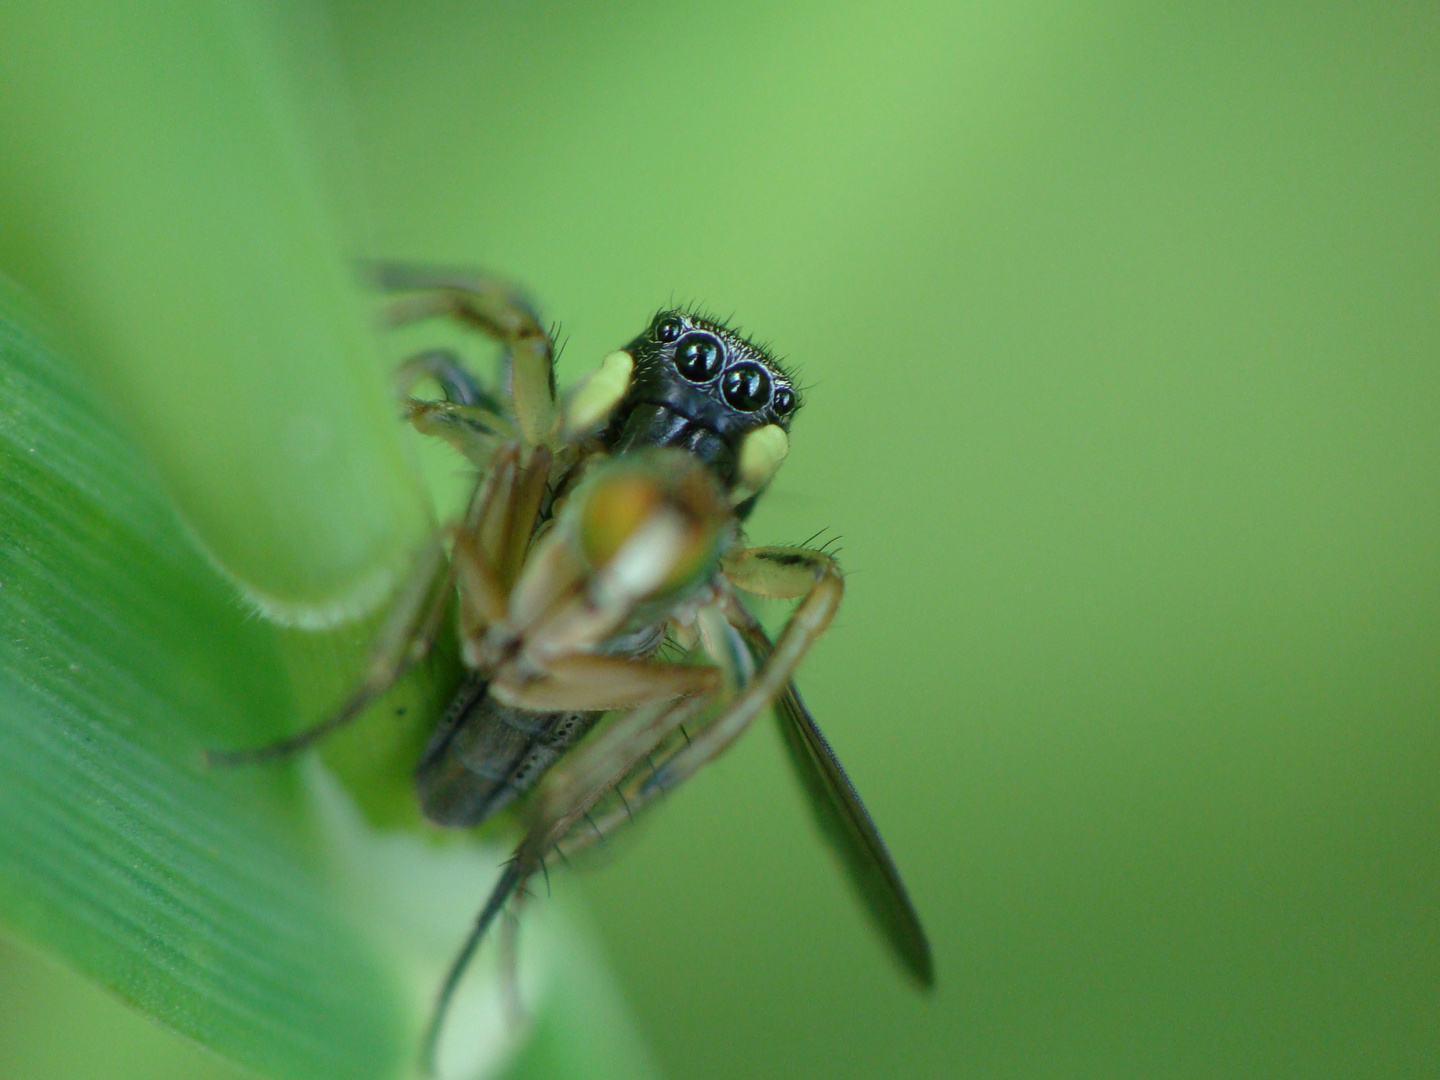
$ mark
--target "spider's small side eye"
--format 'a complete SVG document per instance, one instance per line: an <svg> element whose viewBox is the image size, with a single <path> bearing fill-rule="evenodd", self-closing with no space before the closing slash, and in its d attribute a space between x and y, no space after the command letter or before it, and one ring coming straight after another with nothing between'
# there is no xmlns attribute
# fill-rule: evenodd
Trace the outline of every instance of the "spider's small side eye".
<svg viewBox="0 0 1440 1080"><path fill-rule="evenodd" d="M660 320L656 325L654 335L659 342L668 344L677 340L682 334L684 327L682 322L673 316L669 316Z"/></svg>
<svg viewBox="0 0 1440 1080"><path fill-rule="evenodd" d="M782 416L788 415L795 407L795 394L790 388L781 386L776 389L773 397L772 404L773 409L776 414Z"/></svg>
<svg viewBox="0 0 1440 1080"><path fill-rule="evenodd" d="M714 379L724 366L724 350L720 342L710 334L697 332L685 336L675 348L675 366L682 376L692 383L706 383Z"/></svg>
<svg viewBox="0 0 1440 1080"><path fill-rule="evenodd" d="M763 408L771 401L771 376L761 365L751 362L746 362L735 365L728 370L722 382L723 397L730 406L740 412L753 412Z"/></svg>

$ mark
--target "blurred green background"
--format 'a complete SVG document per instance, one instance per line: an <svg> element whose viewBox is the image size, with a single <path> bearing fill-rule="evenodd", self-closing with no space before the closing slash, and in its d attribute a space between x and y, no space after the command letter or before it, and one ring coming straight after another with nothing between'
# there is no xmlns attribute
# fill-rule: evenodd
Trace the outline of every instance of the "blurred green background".
<svg viewBox="0 0 1440 1080"><path fill-rule="evenodd" d="M843 613L802 670L807 697L881 826L933 938L940 986L929 999L911 992L876 943L813 834L768 728L675 795L607 868L559 878L557 892L584 895L605 950L664 1074L686 1080L716 1077L1414 1077L1440 1074L1440 511L1440 9L1425 4L741 4L345 3L328 8L354 126L348 228L363 252L481 264L529 284L568 338L561 376L576 378L668 301L699 300L773 342L811 384L788 464L750 524L757 542L798 542L823 526L840 535L851 580ZM76 1074L83 1068L19 1065L44 1024L6 1005L0 1064L13 1077ZM50 1001L46 969L7 957L0 983L5 1000ZM71 1041L92 1015L55 990L52 1019Z"/></svg>

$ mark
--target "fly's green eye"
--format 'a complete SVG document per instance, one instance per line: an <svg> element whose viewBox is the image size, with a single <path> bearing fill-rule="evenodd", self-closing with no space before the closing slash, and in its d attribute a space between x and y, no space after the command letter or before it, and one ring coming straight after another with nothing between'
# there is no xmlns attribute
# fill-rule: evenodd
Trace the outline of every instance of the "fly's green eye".
<svg viewBox="0 0 1440 1080"><path fill-rule="evenodd" d="M771 379L767 371L760 365L752 362L746 362L735 365L727 371L722 383L722 390L725 400L733 408L741 412L754 412L766 406L771 400Z"/></svg>
<svg viewBox="0 0 1440 1080"><path fill-rule="evenodd" d="M672 316L660 320L656 326L654 334L657 340L662 343L672 343L680 337L684 328L680 320Z"/></svg>
<svg viewBox="0 0 1440 1080"><path fill-rule="evenodd" d="M786 387L780 387L775 390L772 404L775 413L781 416L787 415L795 408L795 397L793 391Z"/></svg>
<svg viewBox="0 0 1440 1080"><path fill-rule="evenodd" d="M706 383L714 379L723 367L724 351L719 341L707 333L693 333L682 339L675 349L675 366L682 376L692 383Z"/></svg>

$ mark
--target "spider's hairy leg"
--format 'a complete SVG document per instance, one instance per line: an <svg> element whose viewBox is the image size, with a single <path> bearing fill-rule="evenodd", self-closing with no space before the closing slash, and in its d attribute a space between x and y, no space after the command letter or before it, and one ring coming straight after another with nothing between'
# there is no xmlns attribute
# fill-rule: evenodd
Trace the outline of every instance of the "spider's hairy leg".
<svg viewBox="0 0 1440 1080"><path fill-rule="evenodd" d="M731 551L722 560L722 571L733 586L763 597L800 600L776 641L772 652L740 695L686 745L665 762L641 788L644 794L680 783L729 746L741 734L756 715L784 691L801 659L830 623L843 595L843 578L838 564L831 556L813 549L794 547L761 547Z"/></svg>
<svg viewBox="0 0 1440 1080"><path fill-rule="evenodd" d="M512 587L521 574L539 521L544 498L547 492L553 455L549 449L542 446L533 450L526 465L516 476L509 522L509 531L503 542L504 555L498 566L502 582Z"/></svg>
<svg viewBox="0 0 1440 1080"><path fill-rule="evenodd" d="M618 656L581 653L552 660L540 675L525 677L501 674L492 681L490 693L502 703L539 712L579 711L592 712L627 708L689 696L714 694L720 682L718 669L690 664L677 664Z"/></svg>
<svg viewBox="0 0 1440 1080"><path fill-rule="evenodd" d="M361 683L335 712L318 723L274 742L249 749L207 751L205 757L209 765L227 767L252 764L287 757L308 747L329 734L349 724L428 654L439 634L451 592L452 574L440 543L433 539L420 550L414 567L378 637Z"/></svg>
<svg viewBox="0 0 1440 1080"><path fill-rule="evenodd" d="M522 438L531 446L554 446L558 440L559 424L554 375L554 344L531 303L513 287L482 274L445 268L383 263L372 267L375 282L384 291L411 293L392 303L386 315L391 325L400 325L426 318L447 317L498 340L505 347L511 377L511 395Z"/></svg>
<svg viewBox="0 0 1440 1080"><path fill-rule="evenodd" d="M730 622L726 614L731 606L743 612L730 596L730 606L720 602L706 606L697 613L695 624L696 637L720 673L720 689L710 702L732 699L755 675L754 661L741 633ZM623 778L615 787L621 805L601 816L591 830L577 830L566 838L561 849L566 855L577 854L633 818L636 813L666 793L668 786L648 783L656 770L652 768L638 769ZM702 732L724 715L723 711L701 725L697 732Z"/></svg>
<svg viewBox="0 0 1440 1080"><path fill-rule="evenodd" d="M536 859L554 847L568 854L581 848L586 843L560 845L577 833L578 822L585 820L597 802L635 772L659 746L713 703L715 683L710 690L665 703L655 703L623 714L550 774L531 810L526 836L516 855ZM605 826L590 819L583 834L587 842L609 831Z"/></svg>

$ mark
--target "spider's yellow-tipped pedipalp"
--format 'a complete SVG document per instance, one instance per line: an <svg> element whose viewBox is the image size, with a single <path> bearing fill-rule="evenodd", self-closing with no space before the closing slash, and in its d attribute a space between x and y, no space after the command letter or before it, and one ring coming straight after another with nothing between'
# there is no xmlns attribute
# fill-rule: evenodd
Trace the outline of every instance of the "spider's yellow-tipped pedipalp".
<svg viewBox="0 0 1440 1080"><path fill-rule="evenodd" d="M565 437L567 441L588 433L603 422L628 391L634 369L634 358L625 350L616 350L605 357L600 366L568 404L565 420Z"/></svg>
<svg viewBox="0 0 1440 1080"><path fill-rule="evenodd" d="M738 479L732 501L738 503L763 489L773 478L790 451L788 437L780 425L770 424L751 432L746 436L740 450L738 469Z"/></svg>

